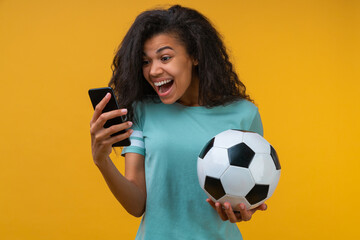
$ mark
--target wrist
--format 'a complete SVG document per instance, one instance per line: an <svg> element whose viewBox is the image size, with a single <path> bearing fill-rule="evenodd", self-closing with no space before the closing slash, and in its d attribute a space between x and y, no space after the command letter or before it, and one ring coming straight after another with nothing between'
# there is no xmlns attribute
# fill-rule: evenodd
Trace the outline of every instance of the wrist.
<svg viewBox="0 0 360 240"><path fill-rule="evenodd" d="M104 159L100 160L94 160L95 165L101 170L101 169L105 169L110 165L111 161L110 157L109 156Z"/></svg>

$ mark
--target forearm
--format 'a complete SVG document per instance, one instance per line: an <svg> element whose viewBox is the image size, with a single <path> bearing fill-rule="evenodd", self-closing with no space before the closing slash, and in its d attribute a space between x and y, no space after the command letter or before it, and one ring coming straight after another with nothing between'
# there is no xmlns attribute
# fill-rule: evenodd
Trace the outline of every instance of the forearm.
<svg viewBox="0 0 360 240"><path fill-rule="evenodd" d="M130 181L121 174L113 163L109 157L107 160L101 162L103 163L97 165L107 184L113 194L120 203L126 210L127 212L136 217L141 217L145 210L146 192L135 184L134 182Z"/></svg>

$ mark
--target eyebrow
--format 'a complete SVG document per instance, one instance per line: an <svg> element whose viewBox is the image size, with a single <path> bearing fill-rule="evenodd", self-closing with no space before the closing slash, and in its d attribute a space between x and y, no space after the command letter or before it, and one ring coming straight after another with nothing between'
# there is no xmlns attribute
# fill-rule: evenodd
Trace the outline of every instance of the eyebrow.
<svg viewBox="0 0 360 240"><path fill-rule="evenodd" d="M158 53L166 49L175 50L169 46L165 46L163 47L162 47L157 50L156 49L156 53Z"/></svg>
<svg viewBox="0 0 360 240"><path fill-rule="evenodd" d="M168 49L175 51L174 50L172 47L168 46L163 46L165 47L160 47L162 48L157 49L155 53L157 54L162 51ZM143 56L146 56L146 54L147 53L143 52Z"/></svg>

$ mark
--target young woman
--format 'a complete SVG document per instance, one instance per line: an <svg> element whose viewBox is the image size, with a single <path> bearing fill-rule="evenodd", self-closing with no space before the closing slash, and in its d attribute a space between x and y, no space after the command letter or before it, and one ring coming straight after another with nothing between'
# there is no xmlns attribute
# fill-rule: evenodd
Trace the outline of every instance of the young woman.
<svg viewBox="0 0 360 240"><path fill-rule="evenodd" d="M217 32L205 17L196 11L176 5L164 10L153 10L144 12L138 16L121 43L113 63L113 76L109 84L115 90L119 103L123 105L123 109L102 114L102 110L109 100L109 94L96 107L91 123L92 151L94 162L101 172L113 194L128 212L137 217L143 216L137 235L137 239L241 239L241 235L235 222L248 221L256 210L264 210L268 207L264 204L253 210L246 210L243 204L238 205L240 213L235 213L228 202L223 205L209 200L199 185L197 175L197 157L205 143L215 135L227 129L241 129L263 133L259 112L245 91L245 87L234 71L221 38ZM125 157L125 175L120 174L109 157L112 150L111 144L128 137L131 139L131 146L124 148L122 153ZM103 125L109 119L128 114L128 122L105 129ZM109 135L128 128L125 134L113 137Z"/></svg>

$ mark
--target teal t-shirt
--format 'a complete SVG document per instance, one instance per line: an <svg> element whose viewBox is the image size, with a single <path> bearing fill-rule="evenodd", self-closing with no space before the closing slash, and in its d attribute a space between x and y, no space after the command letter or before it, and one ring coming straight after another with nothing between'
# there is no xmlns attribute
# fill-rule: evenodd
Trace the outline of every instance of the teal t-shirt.
<svg viewBox="0 0 360 240"><path fill-rule="evenodd" d="M263 135L263 128L257 107L244 99L227 105L210 108L201 107L188 107L177 103L169 105L150 101L140 102L136 105L135 116L137 120L133 127L134 132L130 138L131 145L123 149L123 153L134 152L145 156L145 172L147 196L146 203L146 209L135 239L154 240L169 239L173 240L194 239L198 240L243 239L236 224L221 220L218 214L206 201L207 197L199 184L197 174L197 158L203 147L212 137L221 132L230 129L237 129L253 131Z"/></svg>

